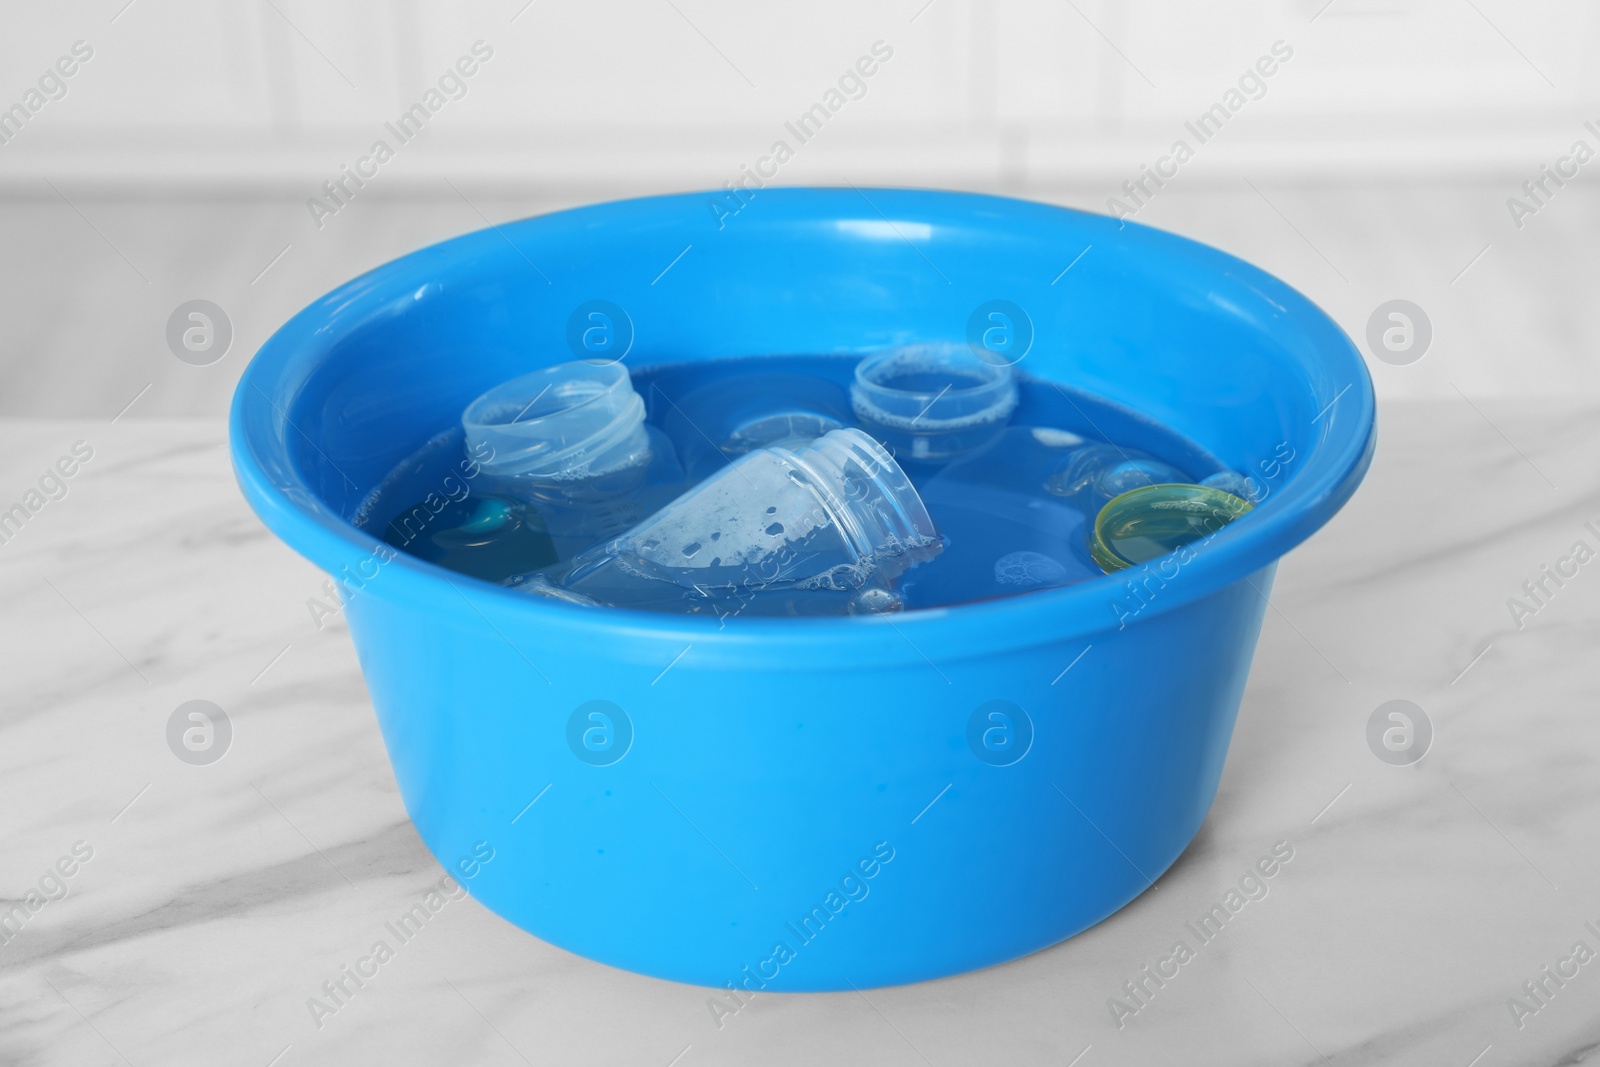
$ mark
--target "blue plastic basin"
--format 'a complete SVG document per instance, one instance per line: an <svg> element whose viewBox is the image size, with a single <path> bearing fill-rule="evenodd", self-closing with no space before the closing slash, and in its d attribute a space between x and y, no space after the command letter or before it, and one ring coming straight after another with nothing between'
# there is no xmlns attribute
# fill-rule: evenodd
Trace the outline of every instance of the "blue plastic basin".
<svg viewBox="0 0 1600 1067"><path fill-rule="evenodd" d="M650 198L567 211L470 234L403 257L339 288L296 315L264 345L242 376L231 414L232 459L247 499L278 537L345 583L349 626L406 807L425 844L479 901L530 933L580 955L639 972L709 986L801 990L865 988L960 973L1043 949L1105 919L1151 885L1195 836L1215 795L1278 558L1322 526L1355 490L1375 447L1372 384L1352 343L1324 313L1284 283L1220 251L1149 228L1030 202L955 193L894 190L771 189L733 217L710 206L722 193ZM901 342L964 339L975 308L1009 300L1031 319L1034 337L1019 369L1079 387L1151 415L1265 485L1266 501L1193 552L1068 588L887 618L719 620L578 607L529 597L394 554L347 520L381 477L495 383L574 356L567 340L575 309L608 300L631 320L630 366L751 354L864 352Z"/></svg>

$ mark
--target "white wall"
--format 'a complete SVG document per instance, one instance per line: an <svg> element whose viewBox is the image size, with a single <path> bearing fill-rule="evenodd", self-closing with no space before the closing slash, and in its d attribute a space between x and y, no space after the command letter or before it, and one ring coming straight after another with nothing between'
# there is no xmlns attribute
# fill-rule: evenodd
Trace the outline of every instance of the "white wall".
<svg viewBox="0 0 1600 1067"><path fill-rule="evenodd" d="M94 53L0 150L1 413L113 413L145 383L153 386L130 416L220 411L240 364L273 327L319 292L396 254L494 220L610 197L720 185L756 160L878 40L894 55L778 175L781 183L911 184L995 190L1098 210L1182 136L1198 151L1138 217L1244 254L1309 292L1359 338L1372 307L1397 295L1417 301L1435 318L1438 351L1411 368L1374 367L1385 396L1596 392L1598 331L1580 311L1593 284L1598 163L1517 229L1505 200L1580 137L1600 147L1600 57L1600 5L1570 0L1116 2L1112 0L952 0L766 5L714 0L388 2L101 0L91 5L32 5L7 11L0 40L0 108L16 101L78 40ZM317 230L304 204L481 39L494 54L332 225ZM165 353L161 330L175 304L198 295L219 302L236 322L235 349L201 374ZM1201 146L1184 128L1278 42L1294 53L1214 139Z"/></svg>
<svg viewBox="0 0 1600 1067"><path fill-rule="evenodd" d="M701 183L751 157L877 39L895 48L895 57L806 164L819 175L853 166L899 174L1064 180L1103 170L1118 174L1161 147L1279 39L1295 52L1216 150L1217 161L1315 171L1429 170L1461 162L1531 163L1600 103L1600 6L1580 0L1381 3L1374 0L1239 0L1206 3L1039 0L1005 3L953 0L765 5L713 0L648 0L587 4L558 0L476 2L251 0L233 3L104 0L91 6L32 5L9 12L0 45L0 100L16 97L77 39L96 49L64 100L48 105L4 154L0 181L15 182L51 169L107 179L245 183L286 174L320 175L366 145L380 123L410 105L476 39L496 49L465 101L443 113L428 139L445 143L397 180L420 181L466 157L516 179L619 180L615 166ZM119 164L114 175L94 172L108 157Z"/></svg>

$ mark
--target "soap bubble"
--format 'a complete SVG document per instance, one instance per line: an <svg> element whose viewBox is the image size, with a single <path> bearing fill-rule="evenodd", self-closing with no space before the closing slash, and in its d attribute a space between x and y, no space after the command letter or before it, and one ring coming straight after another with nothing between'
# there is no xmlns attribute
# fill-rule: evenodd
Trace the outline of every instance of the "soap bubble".
<svg viewBox="0 0 1600 1067"><path fill-rule="evenodd" d="M995 580L1000 584L1026 587L1052 584L1064 580L1068 574L1066 568L1055 559L1037 552L1024 550L1009 553L997 560L994 565Z"/></svg>
<svg viewBox="0 0 1600 1067"><path fill-rule="evenodd" d="M858 591L850 600L848 606L849 613L853 615L874 615L898 613L904 606L900 598L890 590L875 586L869 586Z"/></svg>

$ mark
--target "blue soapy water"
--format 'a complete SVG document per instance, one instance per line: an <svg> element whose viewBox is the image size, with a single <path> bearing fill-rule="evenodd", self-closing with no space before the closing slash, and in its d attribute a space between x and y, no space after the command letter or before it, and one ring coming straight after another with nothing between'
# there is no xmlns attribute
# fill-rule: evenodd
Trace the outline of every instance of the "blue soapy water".
<svg viewBox="0 0 1600 1067"><path fill-rule="evenodd" d="M1016 595L1085 581L1104 574L1089 551L1089 534L1098 510L1113 496L1149 484L1201 482L1244 496L1245 481L1192 442L1127 408L1011 370L1006 379L979 381L990 420L980 435L952 422L962 439L939 440L937 418L886 428L872 405L893 392L862 393L854 356L788 356L707 361L636 369L630 383L642 399L649 454L638 467L550 491L519 489L516 478L460 476L472 457L459 428L441 434L403 464L357 509L357 524L382 531L447 476L469 494L435 519L449 553L417 552L444 566L537 595L579 604L714 615L875 615ZM466 559L508 524L524 535L517 549L531 556L529 531L543 531L548 558L529 566L506 566L507 553ZM929 375L902 366L868 384L936 395L947 381L963 382L959 365L942 380L936 364ZM929 409L937 415L962 399L949 390Z"/></svg>
<svg viewBox="0 0 1600 1067"><path fill-rule="evenodd" d="M777 361L757 375L691 371L683 377L665 370L640 374L635 383L645 397L651 419L672 438L688 477L696 483L741 456L761 447L804 443L854 422L846 388L828 377L808 373L790 361Z"/></svg>

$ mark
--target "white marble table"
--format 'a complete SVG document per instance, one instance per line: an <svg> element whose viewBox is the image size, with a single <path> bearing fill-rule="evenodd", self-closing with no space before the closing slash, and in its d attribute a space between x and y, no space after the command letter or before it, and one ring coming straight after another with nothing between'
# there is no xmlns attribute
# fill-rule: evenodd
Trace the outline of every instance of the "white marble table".
<svg viewBox="0 0 1600 1067"><path fill-rule="evenodd" d="M1600 960L1579 966L1536 1012L1515 1019L1507 1001L1583 942L1600 952L1600 727L1597 722L1600 561L1585 565L1518 629L1506 602L1581 539L1598 549L1600 408L1559 401L1500 406L1450 401L1385 406L1377 463L1359 496L1322 534L1284 561L1219 795L1201 836L1156 888L1095 930L1021 961L958 978L864 994L765 996L718 1030L702 990L612 970L534 940L468 899L454 902L319 1029L306 1002L441 874L406 820L342 621L316 628L306 600L320 596L321 576L263 530L235 490L218 421L0 422L0 509L11 506L81 439L94 453L0 550L5 632L0 657L0 906L44 902L0 948L0 1063L77 1065L538 1064L1078 1064L1442 1064L1576 1064L1600 1050ZM1119 1029L1107 1005L1279 841L1295 853L1252 902ZM166 745L167 717L191 698L226 708L235 732L227 757L207 767L181 763ZM1437 735L1414 767L1381 763L1365 741L1368 715L1394 697L1423 706Z"/></svg>

